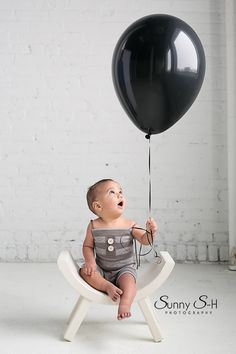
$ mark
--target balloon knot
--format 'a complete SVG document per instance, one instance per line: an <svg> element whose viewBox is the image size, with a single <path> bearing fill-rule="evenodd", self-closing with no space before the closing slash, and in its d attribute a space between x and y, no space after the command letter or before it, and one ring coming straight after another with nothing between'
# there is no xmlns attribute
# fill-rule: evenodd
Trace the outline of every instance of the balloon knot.
<svg viewBox="0 0 236 354"><path fill-rule="evenodd" d="M145 136L146 139L150 139L150 134L148 134L146 135Z"/></svg>

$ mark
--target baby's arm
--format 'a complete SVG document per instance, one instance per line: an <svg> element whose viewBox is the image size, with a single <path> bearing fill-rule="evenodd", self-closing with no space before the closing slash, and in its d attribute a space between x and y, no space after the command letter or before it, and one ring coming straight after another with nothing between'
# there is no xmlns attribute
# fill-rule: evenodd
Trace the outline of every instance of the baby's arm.
<svg viewBox="0 0 236 354"><path fill-rule="evenodd" d="M85 274L90 276L93 275L97 268L94 253L94 242L91 229L91 224L89 224L87 228L86 236L84 241L83 244L83 254L85 261L84 270Z"/></svg>
<svg viewBox="0 0 236 354"><path fill-rule="evenodd" d="M141 244L145 245L149 245L154 239L156 235L158 227L157 224L153 218L149 218L146 223L146 228L149 233L145 232L142 231L144 230L139 230L134 227L133 231L133 235Z"/></svg>

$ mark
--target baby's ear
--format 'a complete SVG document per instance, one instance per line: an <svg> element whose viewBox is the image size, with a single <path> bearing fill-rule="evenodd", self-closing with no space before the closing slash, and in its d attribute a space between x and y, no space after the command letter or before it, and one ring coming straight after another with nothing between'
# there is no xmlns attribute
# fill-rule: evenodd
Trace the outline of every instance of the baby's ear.
<svg viewBox="0 0 236 354"><path fill-rule="evenodd" d="M92 204L94 210L101 209L101 205L98 201L94 201Z"/></svg>

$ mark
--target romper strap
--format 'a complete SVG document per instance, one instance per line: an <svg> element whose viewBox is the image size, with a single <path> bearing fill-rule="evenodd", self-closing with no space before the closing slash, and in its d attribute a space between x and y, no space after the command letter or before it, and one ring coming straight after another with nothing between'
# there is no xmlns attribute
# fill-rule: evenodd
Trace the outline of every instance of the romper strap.
<svg viewBox="0 0 236 354"><path fill-rule="evenodd" d="M93 220L90 220L91 225L92 229L94 229L94 225Z"/></svg>

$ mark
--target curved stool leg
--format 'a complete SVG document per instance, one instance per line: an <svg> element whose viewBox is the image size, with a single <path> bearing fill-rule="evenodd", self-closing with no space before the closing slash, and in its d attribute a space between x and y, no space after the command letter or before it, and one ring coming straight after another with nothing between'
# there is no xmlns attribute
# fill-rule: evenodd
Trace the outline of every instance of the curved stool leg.
<svg viewBox="0 0 236 354"><path fill-rule="evenodd" d="M81 296L80 296L69 318L67 327L64 335L64 339L68 341L72 341L82 322L87 313L88 310L91 303L90 301L85 298Z"/></svg>
<svg viewBox="0 0 236 354"><path fill-rule="evenodd" d="M159 326L158 322L154 313L150 299L147 297L138 301L139 306L145 318L150 330L152 335L155 342L159 342L163 339Z"/></svg>

